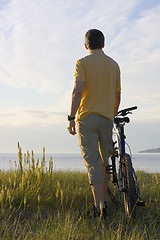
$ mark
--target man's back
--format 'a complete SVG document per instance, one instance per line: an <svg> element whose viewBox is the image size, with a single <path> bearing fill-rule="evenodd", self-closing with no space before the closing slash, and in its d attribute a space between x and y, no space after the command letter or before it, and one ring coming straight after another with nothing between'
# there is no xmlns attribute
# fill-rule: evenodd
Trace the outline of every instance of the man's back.
<svg viewBox="0 0 160 240"><path fill-rule="evenodd" d="M115 93L120 91L120 72L118 64L112 59L106 55L104 53L101 49L91 50L90 55L89 55L77 61L75 69L75 81L84 81L85 83L81 101L78 111L77 119L82 119L90 113L95 113L110 119L111 121L113 118L113 109L115 98Z"/></svg>

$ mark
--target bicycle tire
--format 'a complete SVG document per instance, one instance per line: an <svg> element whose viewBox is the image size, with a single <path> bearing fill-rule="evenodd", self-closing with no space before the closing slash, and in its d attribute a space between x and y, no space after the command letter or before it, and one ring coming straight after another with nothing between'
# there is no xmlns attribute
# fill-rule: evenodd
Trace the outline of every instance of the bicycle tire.
<svg viewBox="0 0 160 240"><path fill-rule="evenodd" d="M125 155L122 162L123 182L123 188L125 189L124 194L124 206L126 215L128 219L133 218L135 218L136 214L136 209L137 197L135 185L135 181L133 175L132 167L132 163L131 158L129 154L125 154Z"/></svg>

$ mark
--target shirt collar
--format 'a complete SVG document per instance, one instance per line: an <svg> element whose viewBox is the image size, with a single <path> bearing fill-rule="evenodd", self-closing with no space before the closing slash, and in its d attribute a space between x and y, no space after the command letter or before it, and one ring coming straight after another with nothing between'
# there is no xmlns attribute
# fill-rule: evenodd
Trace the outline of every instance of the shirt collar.
<svg viewBox="0 0 160 240"><path fill-rule="evenodd" d="M94 53L104 53L102 49L94 49L89 51L89 55L93 54Z"/></svg>

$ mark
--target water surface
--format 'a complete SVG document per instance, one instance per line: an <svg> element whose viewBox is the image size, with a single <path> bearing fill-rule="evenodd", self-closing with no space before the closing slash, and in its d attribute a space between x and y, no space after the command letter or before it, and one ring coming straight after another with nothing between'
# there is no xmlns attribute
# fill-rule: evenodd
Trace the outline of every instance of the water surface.
<svg viewBox="0 0 160 240"><path fill-rule="evenodd" d="M53 160L54 166L54 170L65 170L65 171L69 170L76 171L74 170L82 171L86 171L85 168L81 154L77 153L78 154L56 154L52 153L54 154L46 154L46 165L48 168L48 163L51 155ZM160 154L152 153L146 153L148 154L142 153L132 154L133 167L134 165L135 170L142 170L148 172L160 172ZM5 170L14 169L15 167L15 161L18 165L18 154L16 153L0 153L0 168L1 170ZM42 158L42 154L35 154L35 160L39 159L40 161Z"/></svg>

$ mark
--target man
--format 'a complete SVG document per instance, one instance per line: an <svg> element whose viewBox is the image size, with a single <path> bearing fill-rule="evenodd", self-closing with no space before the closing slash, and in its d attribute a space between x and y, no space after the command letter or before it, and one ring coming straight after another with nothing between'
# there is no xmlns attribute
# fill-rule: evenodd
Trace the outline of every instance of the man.
<svg viewBox="0 0 160 240"><path fill-rule="evenodd" d="M75 116L77 112L77 126L78 138L81 151L88 173L89 180L94 200L94 216L96 213L100 214L100 209L103 209L103 214L106 215L106 207L105 203L107 195L108 178L104 167L108 165L108 158L112 140L112 128L114 116L117 114L120 102L120 70L118 64L112 59L106 55L102 50L104 46L104 36L102 32L96 29L90 29L85 36L85 46L88 51L89 49L89 55L76 61L75 70L75 81L72 94L70 115L68 117L69 124L68 125L69 134L76 135Z"/></svg>

